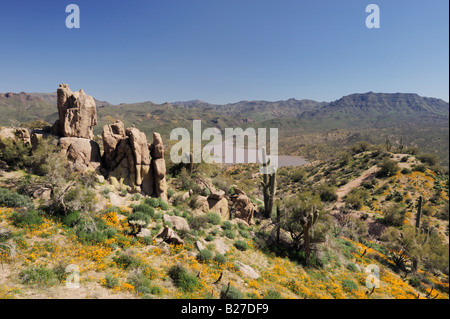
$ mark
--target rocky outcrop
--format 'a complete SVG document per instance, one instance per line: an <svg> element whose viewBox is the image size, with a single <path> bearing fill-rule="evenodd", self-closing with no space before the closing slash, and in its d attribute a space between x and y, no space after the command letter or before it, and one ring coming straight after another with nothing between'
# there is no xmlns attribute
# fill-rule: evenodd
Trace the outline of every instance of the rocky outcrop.
<svg viewBox="0 0 450 319"><path fill-rule="evenodd" d="M101 157L99 145L95 142L91 140L83 138L69 137L64 137L59 139L59 145L61 149L62 154L66 156L69 161L73 163L73 168L77 171L82 172L89 169L96 170L100 167L101 163Z"/></svg>
<svg viewBox="0 0 450 319"><path fill-rule="evenodd" d="M1 129L0 127L0 139L10 139L14 141L14 142L21 141L25 144L31 144L31 135L29 130L25 128L6 128L2 127Z"/></svg>
<svg viewBox="0 0 450 319"><path fill-rule="evenodd" d="M104 145L103 164L108 171L110 180L117 181L120 186L129 186L131 192L141 192L150 196L154 195L161 198L167 202L166 166L164 158L164 147L161 137L157 132L152 135L154 139L153 144L149 145L145 134L134 127L125 129L122 121L116 121L116 123L104 126L102 136Z"/></svg>
<svg viewBox="0 0 450 319"><path fill-rule="evenodd" d="M164 158L164 145L161 137L159 133L153 133L153 144L149 145L150 152L152 159L152 163L154 186L154 190L157 196L161 198L166 202L168 201L167 189L166 176L166 166Z"/></svg>
<svg viewBox="0 0 450 319"><path fill-rule="evenodd" d="M184 241L177 235L175 231L166 226L162 232L162 233L157 236L163 239L163 241L169 244L180 245L184 245Z"/></svg>
<svg viewBox="0 0 450 319"><path fill-rule="evenodd" d="M236 187L234 189L235 193L236 194L231 196L231 200L234 204L233 208L236 219L237 218L241 219L245 221L250 225L252 222L253 215L255 210L255 206L250 200L248 196L241 190Z"/></svg>
<svg viewBox="0 0 450 319"><path fill-rule="evenodd" d="M80 138L93 139L93 128L97 123L97 114L95 100L90 96L84 93L82 89L77 92L72 92L67 84L60 84L60 85L57 91L57 104L59 119L54 124L52 128L52 134L63 137L76 137Z"/></svg>
<svg viewBox="0 0 450 319"><path fill-rule="evenodd" d="M173 227L176 231L184 230L186 231L190 231L190 228L186 220L182 217L176 216L172 216L165 214L163 216L163 221L171 223Z"/></svg>

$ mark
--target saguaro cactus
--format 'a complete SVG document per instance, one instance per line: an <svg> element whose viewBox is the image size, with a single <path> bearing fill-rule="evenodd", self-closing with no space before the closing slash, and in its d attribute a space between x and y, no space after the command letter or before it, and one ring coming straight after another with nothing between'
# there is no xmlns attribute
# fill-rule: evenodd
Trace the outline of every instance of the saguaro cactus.
<svg viewBox="0 0 450 319"><path fill-rule="evenodd" d="M423 198L424 197L420 196L418 201L418 205L416 217L416 226L415 224L416 230L417 230L421 229L420 228L421 219L423 207Z"/></svg>
<svg viewBox="0 0 450 319"><path fill-rule="evenodd" d="M316 207L313 207L311 211L307 213L306 213L300 218L299 222L303 229L303 240L304 244L303 244L305 255L305 261L307 265L309 263L310 253L311 252L310 245L310 232L312 227L316 222L318 218L318 212Z"/></svg>
<svg viewBox="0 0 450 319"><path fill-rule="evenodd" d="M264 213L266 218L270 218L272 213L275 197L277 185L276 180L276 169L270 165L270 156L268 159L265 146L262 150L263 164L263 175L261 184L263 188L264 206Z"/></svg>

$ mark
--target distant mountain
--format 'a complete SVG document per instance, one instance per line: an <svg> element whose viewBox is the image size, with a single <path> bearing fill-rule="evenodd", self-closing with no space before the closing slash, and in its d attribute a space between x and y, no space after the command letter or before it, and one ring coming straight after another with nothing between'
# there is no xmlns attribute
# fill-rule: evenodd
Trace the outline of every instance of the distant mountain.
<svg viewBox="0 0 450 319"><path fill-rule="evenodd" d="M212 104L199 100L158 104L150 102L114 105L106 102L96 100L99 117L99 124L96 129L97 133L101 131L102 125L107 124L116 119L120 119L126 124L134 124L150 131L156 129L167 132L173 128L182 126L189 127L192 119L202 119L206 125L222 128L236 126L249 126L278 127L282 130L297 128L333 129L372 126L370 127L386 126L413 122L425 125L442 124L448 122L449 114L449 103L439 99L423 97L416 94L396 93L392 94L367 92L362 94L352 94L332 102L321 102L310 100L301 100L291 99L284 101L244 101L222 105ZM51 123L57 118L56 99L56 93L12 93L0 94L0 124L7 125L13 120L20 122L24 122L41 119Z"/></svg>

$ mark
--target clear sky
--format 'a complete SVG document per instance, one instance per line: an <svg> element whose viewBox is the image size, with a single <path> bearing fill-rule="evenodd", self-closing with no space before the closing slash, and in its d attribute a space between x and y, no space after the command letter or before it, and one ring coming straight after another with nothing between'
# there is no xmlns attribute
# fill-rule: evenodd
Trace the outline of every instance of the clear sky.
<svg viewBox="0 0 450 319"><path fill-rule="evenodd" d="M291 98L331 101L351 93L376 92L395 92L412 93L449 100L449 0L155 0L108 1L104 0L0 0L0 92L54 92L62 81L69 84L72 90L82 89L96 98L114 103L152 101L157 103L200 99L213 103L229 103L244 100L283 100ZM381 9L381 29L366 29L366 5L376 3ZM66 29L66 6L71 3L78 4L81 12L81 29Z"/></svg>

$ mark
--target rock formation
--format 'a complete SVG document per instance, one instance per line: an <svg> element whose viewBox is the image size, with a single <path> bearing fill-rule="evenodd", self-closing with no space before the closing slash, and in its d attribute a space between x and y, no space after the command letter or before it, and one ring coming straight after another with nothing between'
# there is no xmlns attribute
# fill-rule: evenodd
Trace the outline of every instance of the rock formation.
<svg viewBox="0 0 450 319"><path fill-rule="evenodd" d="M129 186L132 192L142 192L150 196L154 195L161 198L167 202L166 167L164 157L164 147L161 137L157 132L152 135L154 139L153 144L149 145L145 134L134 127L125 129L122 121L116 121L116 123L104 126L102 135L104 146L103 165L109 172L109 177L112 183L117 183L123 186Z"/></svg>
<svg viewBox="0 0 450 319"><path fill-rule="evenodd" d="M234 205L233 210L234 208L235 217L241 219L245 221L250 225L251 224L255 208L254 204L250 201L249 197L241 190L236 187L234 187L235 195L231 195L231 201L232 201Z"/></svg>
<svg viewBox="0 0 450 319"><path fill-rule="evenodd" d="M82 89L77 92L72 92L67 84L60 84L60 85L57 91L57 104L59 119L54 124L52 128L52 134L63 137L76 137L80 138L93 139L93 128L97 123L97 114L95 101L92 97L85 94Z"/></svg>

